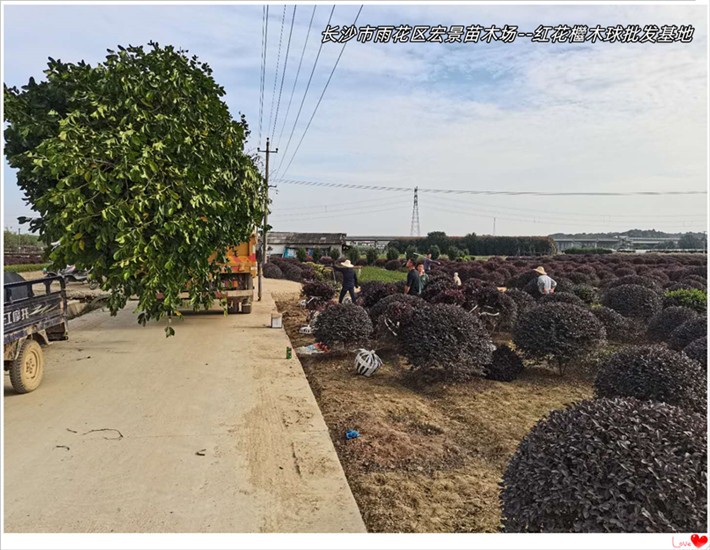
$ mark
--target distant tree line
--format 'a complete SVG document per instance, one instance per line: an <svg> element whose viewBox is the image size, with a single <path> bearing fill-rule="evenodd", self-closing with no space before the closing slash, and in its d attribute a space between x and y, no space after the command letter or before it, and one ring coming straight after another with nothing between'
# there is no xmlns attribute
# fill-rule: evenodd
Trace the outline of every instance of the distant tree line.
<svg viewBox="0 0 710 550"><path fill-rule="evenodd" d="M550 255L557 252L556 244L551 237L522 237L479 235L472 233L462 237L448 237L445 232L429 232L426 237L396 241L391 241L388 246L404 253L410 248L414 248L420 253L435 252L457 257L464 255L501 255L508 256L531 255Z"/></svg>

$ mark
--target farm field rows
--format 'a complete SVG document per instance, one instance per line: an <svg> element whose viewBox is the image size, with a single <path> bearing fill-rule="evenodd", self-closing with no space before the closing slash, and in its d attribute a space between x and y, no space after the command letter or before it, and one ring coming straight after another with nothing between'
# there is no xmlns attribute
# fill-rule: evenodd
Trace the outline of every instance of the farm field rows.
<svg viewBox="0 0 710 550"><path fill-rule="evenodd" d="M706 480L695 468L706 464L706 256L649 255L637 256L513 258L471 262L442 262L434 267L420 298L402 295L403 283L377 281L377 267L365 268L375 276L363 283L355 305L337 305L331 300L336 288L318 266L278 260L282 272L296 279L299 269L308 306L294 299L279 302L285 326L295 348L322 341L332 348L328 353L300 356L369 532L454 532L545 531L548 524L564 531L661 532L664 505L654 493L661 490L677 509L672 520L678 530L702 530L706 516L704 502L688 503L672 488L673 480L654 474L648 460L657 460L660 468L681 468L679 475L700 494L705 494ZM582 419L591 416L596 424L633 442L634 434L628 423L643 422L660 434L670 426L697 435L683 464L675 464L670 446L687 444L671 442L627 452L601 442ZM604 475L584 482L599 487L593 507L574 496L566 516L535 502L567 496L576 476L594 475L568 465L580 462L595 472L594 463L609 453L623 466L630 483L640 485L632 494L608 485ZM561 458L550 455L534 476L549 489L550 496L531 491L525 480L531 473L530 437L537 438L541 456L546 453L546 433L564 417L578 418L557 435ZM354 363L356 346L375 350L384 363L371 377L357 376ZM639 501L649 515L642 517L601 503L606 495ZM542 265L558 284L555 294L541 297L533 269ZM577 438L597 442L586 450L575 447ZM560 468L572 468L560 482L553 472ZM458 271L464 285L456 287L450 275ZM304 325L312 326L313 335L298 332ZM350 429L360 433L354 440L344 437ZM491 357L485 343L496 349Z"/></svg>

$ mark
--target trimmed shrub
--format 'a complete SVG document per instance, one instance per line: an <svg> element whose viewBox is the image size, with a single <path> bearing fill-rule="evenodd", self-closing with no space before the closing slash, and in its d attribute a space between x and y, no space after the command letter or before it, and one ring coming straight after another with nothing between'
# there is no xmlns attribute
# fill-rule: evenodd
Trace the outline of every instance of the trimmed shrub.
<svg viewBox="0 0 710 550"><path fill-rule="evenodd" d="M668 344L670 348L679 351L683 349L688 345L698 338L707 335L707 317L699 317L695 319L687 321L676 328L671 334L668 340Z"/></svg>
<svg viewBox="0 0 710 550"><path fill-rule="evenodd" d="M361 298L363 307L370 308L385 297L393 294L396 290L392 285L378 281L368 281L361 284L360 298Z"/></svg>
<svg viewBox="0 0 710 550"><path fill-rule="evenodd" d="M510 297L516 304L518 315L522 314L525 311L533 307L535 307L536 303L534 299L528 293L516 288L508 288L506 291L506 295Z"/></svg>
<svg viewBox="0 0 710 550"><path fill-rule="evenodd" d="M650 340L659 342L668 340L672 332L684 322L697 318L698 314L690 308L677 306L673 306L663 310L650 319L647 329L646 335Z"/></svg>
<svg viewBox="0 0 710 550"><path fill-rule="evenodd" d="M501 497L504 531L509 532L704 532L707 528L707 450L706 419L702 416L668 404L630 399L598 399L585 401L566 409L553 411L535 425L519 445L503 476Z"/></svg>
<svg viewBox="0 0 710 550"><path fill-rule="evenodd" d="M386 254L387 260L398 260L400 255L399 251L395 248L389 247L387 250Z"/></svg>
<svg viewBox="0 0 710 550"><path fill-rule="evenodd" d="M422 298L427 301L432 301L439 294L447 290L458 290L452 279L444 275L431 275L421 294Z"/></svg>
<svg viewBox="0 0 710 550"><path fill-rule="evenodd" d="M418 308L425 306L426 304L420 297L411 295L406 295L401 292L394 294L392 294L381 299L369 309L369 314L373 324L376 326L379 317L392 302L400 302L407 303Z"/></svg>
<svg viewBox="0 0 710 550"><path fill-rule="evenodd" d="M491 364L493 345L491 339L479 319L458 306L445 304L438 304L415 309L409 321L401 327L400 338L403 353L415 369L416 374L425 382L435 382L442 381L451 382L467 380L474 376L484 374L485 366Z"/></svg>
<svg viewBox="0 0 710 550"><path fill-rule="evenodd" d="M378 318L375 327L375 334L378 341L382 342L399 343L399 336L402 328L411 318L416 308L412 302L404 301L393 301L386 306L381 314Z"/></svg>
<svg viewBox="0 0 710 550"><path fill-rule="evenodd" d="M567 303L553 303L536 306L520 316L513 330L513 342L522 352L531 357L539 359L554 359L562 372L566 364L571 360L588 353L605 342L606 332L601 322L587 309Z"/></svg>
<svg viewBox="0 0 710 550"><path fill-rule="evenodd" d="M413 245L408 245L405 250L405 258L408 259L416 260L417 254L418 256L417 248Z"/></svg>
<svg viewBox="0 0 710 550"><path fill-rule="evenodd" d="M320 264L325 265L331 265L335 262L331 256L325 255L326 256L321 256L319 260L318 260Z"/></svg>
<svg viewBox="0 0 710 550"><path fill-rule="evenodd" d="M301 262L302 262L306 261L307 253L307 251L303 248L298 248L296 251L296 258Z"/></svg>
<svg viewBox="0 0 710 550"><path fill-rule="evenodd" d="M289 263L281 263L280 268L283 273L285 279L290 280L296 282L301 282L303 279L302 270L296 265Z"/></svg>
<svg viewBox="0 0 710 550"><path fill-rule="evenodd" d="M466 296L462 290L454 288L450 288L438 293L431 299L431 303L436 304L449 304L458 305L463 307L466 302Z"/></svg>
<svg viewBox="0 0 710 550"><path fill-rule="evenodd" d="M648 288L657 292L661 290L661 286L658 281L652 278L638 275L630 275L619 278L608 283L605 288L610 289L625 285L636 285Z"/></svg>
<svg viewBox="0 0 710 550"><path fill-rule="evenodd" d="M581 299L575 295L571 293L565 292L555 292L555 293L544 295L540 297L539 302L540 304L553 303L566 303L576 305L580 307L585 307L585 303Z"/></svg>
<svg viewBox="0 0 710 550"><path fill-rule="evenodd" d="M695 340L686 346L682 351L685 355L701 364L705 370L707 367L707 336L704 336Z"/></svg>
<svg viewBox="0 0 710 550"><path fill-rule="evenodd" d="M486 367L486 378L499 381L504 381L508 382L517 379L524 369L523 362L516 352L506 345L501 345L492 353L492 363Z"/></svg>
<svg viewBox="0 0 710 550"><path fill-rule="evenodd" d="M473 313L481 318L486 328L491 332L498 330L512 330L514 324L517 318L517 307L515 301L504 292L498 291L496 287L484 286L467 293L466 309L469 310L476 308Z"/></svg>
<svg viewBox="0 0 710 550"><path fill-rule="evenodd" d="M376 260L378 259L378 251L374 248L367 248L366 251L366 256L367 264L370 265L374 265Z"/></svg>
<svg viewBox="0 0 710 550"><path fill-rule="evenodd" d="M388 260L385 265L385 269L392 271L396 271L402 267L402 263L398 259L394 259L392 260Z"/></svg>
<svg viewBox="0 0 710 550"><path fill-rule="evenodd" d="M573 287L572 291L574 295L581 299L584 303L590 305L594 303L597 299L597 293L596 289L592 286L588 284L578 284Z"/></svg>
<svg viewBox="0 0 710 550"><path fill-rule="evenodd" d="M605 328L608 340L618 342L625 342L637 338L642 332L643 326L636 321L627 318L615 311L604 306L599 306L591 309L592 313L601 321Z"/></svg>
<svg viewBox="0 0 710 550"><path fill-rule="evenodd" d="M656 292L648 288L638 285L622 285L607 290L602 297L602 304L613 309L624 316L640 320L645 322L656 314L661 310L662 304L661 299Z"/></svg>
<svg viewBox="0 0 710 550"><path fill-rule="evenodd" d="M617 352L606 359L600 367L595 382L595 393L597 397L631 397L643 400L659 401L678 406L702 413L706 412L706 373L699 363L679 352L670 350L663 346L653 345L630 347Z"/></svg>
<svg viewBox="0 0 710 550"><path fill-rule="evenodd" d="M303 292L306 297L316 297L325 300L331 300L335 294L335 289L331 286L322 282L312 281L308 281L303 284Z"/></svg>
<svg viewBox="0 0 710 550"><path fill-rule="evenodd" d="M320 313L314 322L314 334L317 341L324 343L330 347L337 345L352 347L366 342L373 331L372 323L365 309L355 304L334 304Z"/></svg>
<svg viewBox="0 0 710 550"><path fill-rule="evenodd" d="M271 262L263 264L263 275L265 278L278 279L283 279L284 275L281 269L275 264Z"/></svg>
<svg viewBox="0 0 710 550"><path fill-rule="evenodd" d="M680 289L666 292L664 296L663 307L682 306L690 308L700 313L705 313L707 310L707 292L699 289Z"/></svg>
<svg viewBox="0 0 710 550"><path fill-rule="evenodd" d="M441 251L438 245L432 245L429 250L432 256L432 260L436 260L440 257L441 253Z"/></svg>
<svg viewBox="0 0 710 550"><path fill-rule="evenodd" d="M374 265L377 267L379 267L383 268L386 264L388 260L385 258L377 258L375 261Z"/></svg>

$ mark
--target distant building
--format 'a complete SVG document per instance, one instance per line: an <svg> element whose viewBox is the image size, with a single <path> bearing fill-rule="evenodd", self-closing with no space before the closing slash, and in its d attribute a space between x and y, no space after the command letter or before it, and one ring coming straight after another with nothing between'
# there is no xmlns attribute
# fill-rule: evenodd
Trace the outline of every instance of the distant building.
<svg viewBox="0 0 710 550"><path fill-rule="evenodd" d="M405 242L409 240L415 240L420 239L423 237L400 236L351 236L346 238L347 246L352 246L373 247L379 250L383 250L387 248L389 242L394 241Z"/></svg>
<svg viewBox="0 0 710 550"><path fill-rule="evenodd" d="M639 237L617 236L613 237L583 238L572 236L556 236L552 237L561 253L569 248L602 248L614 250L650 249L664 245L676 246L678 242L678 237L651 237L647 238Z"/></svg>
<svg viewBox="0 0 710 550"><path fill-rule="evenodd" d="M346 233L303 233L281 232L271 232L267 234L267 252L269 256L274 256L288 258L296 258L296 251L300 248L305 249L308 255L312 255L315 248L319 249L326 255L330 249L337 249L339 256L342 255L343 247L346 243Z"/></svg>

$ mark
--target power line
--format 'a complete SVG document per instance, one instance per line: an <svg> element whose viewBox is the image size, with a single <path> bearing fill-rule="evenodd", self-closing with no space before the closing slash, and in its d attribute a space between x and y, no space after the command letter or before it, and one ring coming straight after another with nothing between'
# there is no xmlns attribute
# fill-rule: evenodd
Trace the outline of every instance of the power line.
<svg viewBox="0 0 710 550"><path fill-rule="evenodd" d="M265 86L265 73L267 49L268 27L268 15L269 5L267 4L263 9L262 38L262 62L261 73L260 96L259 123L259 134L258 143L261 143L263 117L263 105Z"/></svg>
<svg viewBox="0 0 710 550"><path fill-rule="evenodd" d="M289 147L304 105L310 86L323 46L323 42L321 41L307 84L295 121L285 148L284 149L284 154L274 174L276 176L280 170ZM332 8L326 28L329 26L335 9L335 4Z"/></svg>
<svg viewBox="0 0 710 550"><path fill-rule="evenodd" d="M317 6L314 5L307 32L299 62L297 70L296 75L290 95L287 109L279 135L278 142L280 142L289 115L293 97L300 73L301 68L313 21Z"/></svg>
<svg viewBox="0 0 710 550"><path fill-rule="evenodd" d="M278 212L298 210L302 211L307 208L310 211L316 210L320 208L330 208L335 203L313 205L309 203L300 205L290 205L287 207L282 207L278 208ZM365 203L372 204L381 204L385 201L370 198L359 201L347 201L347 208L355 204L361 204ZM397 200L403 200L408 202L408 199L404 199L400 196Z"/></svg>
<svg viewBox="0 0 710 550"><path fill-rule="evenodd" d="M463 216L474 216L483 217L491 219L495 218L509 221L513 221L538 223L566 225L573 225L582 227L595 226L600 226L609 227L610 223L580 222L566 222L558 220L551 221L544 218L534 217L530 218L520 217L509 217L486 215L481 216L480 214L472 213L474 210L466 211L458 210L431 204L427 206L435 210L447 213L451 213ZM620 224L624 221L615 221L614 224Z"/></svg>
<svg viewBox="0 0 710 550"><path fill-rule="evenodd" d="M283 177L288 171L295 157L298 152L319 107L335 71L343 54L345 48L349 42L345 42L340 52L317 103L300 140L286 168L282 174ZM355 26L363 8L362 4L357 13L354 21L351 27Z"/></svg>
<svg viewBox="0 0 710 550"><path fill-rule="evenodd" d="M651 218L655 219L664 217L671 218L681 218L698 217L705 218L705 214L692 215L688 214L680 215L651 215L647 216L641 215L635 216L631 218L627 215L616 215L600 213L592 214L584 214L565 211L563 216L556 212L534 208L536 213L547 214L546 218L555 218L570 219L569 216L574 216L574 220L578 220L581 217L588 217L596 219L603 218L620 218L624 221L634 220L642 218ZM461 206L482 207L505 211L505 210L520 211L529 213L532 208L519 208L481 203L477 201L474 203L469 202L465 199L445 196L437 196L435 197L430 197L426 200L431 200L435 199L442 202L447 206Z"/></svg>
<svg viewBox="0 0 710 550"><path fill-rule="evenodd" d="M286 12L286 5L284 5L283 9L279 39L279 44L278 48L277 61L274 76L274 82L272 96L271 109L269 123L267 127L267 131L271 127L271 123L273 119L276 90L277 85L281 51L283 34ZM273 134L271 137L273 138Z"/></svg>
<svg viewBox="0 0 710 550"><path fill-rule="evenodd" d="M280 105L284 82L289 59L290 47L292 36L294 24L295 16L297 7L298 6L294 5L291 21L289 35L287 43L287 46L281 81L278 98L276 110L276 114L271 135L273 140L275 132L279 115Z"/></svg>
<svg viewBox="0 0 710 550"><path fill-rule="evenodd" d="M387 205L410 205L409 199L401 197L380 201L371 199L360 202L367 205L353 208L353 202L348 201L348 204L338 205L324 205L324 214L341 211L358 211L367 212L374 208ZM272 215L283 217L304 217L303 212L299 213L287 212L283 214L284 210L279 210L271 211ZM319 213L319 208L308 206L308 217Z"/></svg>
<svg viewBox="0 0 710 550"><path fill-rule="evenodd" d="M307 219L308 221L332 218L338 218L352 216L359 216L399 210L410 207L408 202L400 205L379 209L366 208L360 209L351 209L346 212L333 214L333 215L314 216L308 215L307 217L301 216L287 218L284 216L281 218L286 218L287 221L296 220L302 220Z"/></svg>
<svg viewBox="0 0 710 550"><path fill-rule="evenodd" d="M696 195L708 194L706 190L700 191L644 191L622 192L558 192L479 190L419 188L419 192L449 194L496 195L515 196L638 196ZM275 182L287 184L352 189L361 189L383 191L398 191L412 193L412 187L399 187L375 185L348 184L276 178Z"/></svg>

